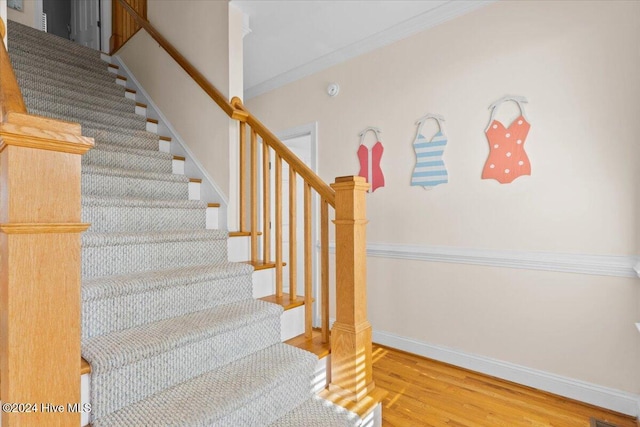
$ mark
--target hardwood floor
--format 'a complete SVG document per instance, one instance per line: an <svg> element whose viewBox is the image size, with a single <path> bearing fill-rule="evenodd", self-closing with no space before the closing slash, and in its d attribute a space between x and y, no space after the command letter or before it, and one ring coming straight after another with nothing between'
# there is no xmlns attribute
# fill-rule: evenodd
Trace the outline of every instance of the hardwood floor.
<svg viewBox="0 0 640 427"><path fill-rule="evenodd" d="M469 371L449 365L374 344L373 351L373 374L376 385L390 392L383 402L383 427L448 426L498 426L511 427L524 426L589 427L591 417L611 423L618 427L636 427L636 419L531 388Z"/></svg>

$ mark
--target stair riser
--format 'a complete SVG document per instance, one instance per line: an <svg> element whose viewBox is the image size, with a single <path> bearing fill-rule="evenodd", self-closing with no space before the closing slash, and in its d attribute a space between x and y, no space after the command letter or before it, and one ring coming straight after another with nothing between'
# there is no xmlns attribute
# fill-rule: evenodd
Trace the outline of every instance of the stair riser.
<svg viewBox="0 0 640 427"><path fill-rule="evenodd" d="M159 140L157 135L152 134L145 132L140 132L128 134L120 133L116 131L112 131L101 129L95 129L88 127L90 128L83 128L83 135L86 136L93 137L96 143L103 143L122 146L131 148L147 150L158 151L159 145Z"/></svg>
<svg viewBox="0 0 640 427"><path fill-rule="evenodd" d="M82 194L109 197L149 198L175 200L187 200L189 195L188 190L188 183L181 182L161 181L128 177L101 175L82 173Z"/></svg>
<svg viewBox="0 0 640 427"><path fill-rule="evenodd" d="M109 151L104 151L97 149L92 149L82 157L82 161L83 165L94 165L111 167L115 168L136 170L159 173L166 173L171 174L173 171L172 160L154 157L146 157L125 152Z"/></svg>
<svg viewBox="0 0 640 427"><path fill-rule="evenodd" d="M138 401L167 388L239 359L254 352L268 347L279 339L279 319L275 316L268 318L218 335L141 361L103 374L92 374L92 418L98 418ZM122 384L128 384L125 389Z"/></svg>
<svg viewBox="0 0 640 427"><path fill-rule="evenodd" d="M100 60L89 59L77 56L67 52L57 50L53 50L48 46L31 45L26 46L22 43L9 43L9 52L13 58L18 57L27 62L39 64L43 67L50 69L63 69L67 72L74 74L82 78L90 78L109 77L114 78L114 74L109 72L107 63Z"/></svg>
<svg viewBox="0 0 640 427"><path fill-rule="evenodd" d="M157 321L211 308L219 305L226 304L251 298L251 283L250 276L235 276L197 283L190 283L186 285L159 289L152 289L147 292L143 292L106 299L83 302L83 326L82 331L84 339Z"/></svg>
<svg viewBox="0 0 640 427"><path fill-rule="evenodd" d="M83 261L82 274L84 278L99 277L111 275L119 275L172 268L209 264L218 264L226 261L226 242L222 240L206 240L202 241L187 241L141 244L136 244L90 247L83 246L82 251L82 257Z"/></svg>
<svg viewBox="0 0 640 427"><path fill-rule="evenodd" d="M91 224L90 232L122 232L145 231L158 231L170 229L204 229L206 225L206 209L174 209L124 206L120 207L90 206L83 206L82 213L82 221Z"/></svg>

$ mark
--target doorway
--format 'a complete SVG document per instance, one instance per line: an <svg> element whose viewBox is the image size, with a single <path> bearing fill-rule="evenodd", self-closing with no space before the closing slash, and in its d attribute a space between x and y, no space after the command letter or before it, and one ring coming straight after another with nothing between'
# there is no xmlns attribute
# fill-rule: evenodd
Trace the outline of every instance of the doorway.
<svg viewBox="0 0 640 427"><path fill-rule="evenodd" d="M101 29L103 19L111 20L111 0L35 0L34 5L36 17L36 28L76 42L77 43L97 50L104 49L105 30L111 32L111 24ZM107 37L107 42L110 35L110 33Z"/></svg>
<svg viewBox="0 0 640 427"><path fill-rule="evenodd" d="M46 16L46 31L50 33L66 39L71 39L71 0L43 0L43 12Z"/></svg>

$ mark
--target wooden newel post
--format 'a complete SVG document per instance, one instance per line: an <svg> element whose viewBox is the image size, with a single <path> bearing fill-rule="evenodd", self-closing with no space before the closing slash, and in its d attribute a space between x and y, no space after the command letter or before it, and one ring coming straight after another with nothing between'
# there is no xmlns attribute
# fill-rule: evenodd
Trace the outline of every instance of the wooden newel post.
<svg viewBox="0 0 640 427"><path fill-rule="evenodd" d="M81 223L81 155L93 145L93 139L81 137L80 125L47 119L22 113L9 112L0 119L0 246L1 252L0 287L0 398L3 403L26 404L30 406L16 407L16 412L2 413L2 426L79 426L81 413L70 411L73 404L80 404L81 234L90 225Z"/></svg>
<svg viewBox="0 0 640 427"><path fill-rule="evenodd" d="M360 401L375 388L372 375L372 329L367 317L366 264L366 192L369 187L364 178L349 176L336 178L335 183L330 185L336 192L335 210L336 268L336 319L331 331L331 380L329 391L353 401Z"/></svg>

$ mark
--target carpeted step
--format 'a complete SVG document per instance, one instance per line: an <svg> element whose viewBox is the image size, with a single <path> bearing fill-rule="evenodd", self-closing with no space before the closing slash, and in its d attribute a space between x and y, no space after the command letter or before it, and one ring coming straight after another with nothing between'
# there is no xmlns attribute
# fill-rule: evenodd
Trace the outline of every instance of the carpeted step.
<svg viewBox="0 0 640 427"><path fill-rule="evenodd" d="M272 346L161 392L144 400L101 418L97 417L93 418L93 427L119 427L142 426L166 427L235 426L263 426L275 421L283 414L298 406L308 398L312 373L317 362L315 355L285 344L278 343Z"/></svg>
<svg viewBox="0 0 640 427"><path fill-rule="evenodd" d="M127 147L138 149L151 150L159 150L159 139L158 135L150 132L142 131L132 131L126 132L119 129L112 129L108 130L104 129L97 129L87 126L82 129L83 135L88 136L93 138L97 144L102 143Z"/></svg>
<svg viewBox="0 0 640 427"><path fill-rule="evenodd" d="M44 84L53 85L61 91L77 91L86 95L101 96L99 95L115 97L125 96L125 88L115 83L116 79L114 74L111 79L104 78L84 80L86 79L78 79L75 75L62 73L58 70L51 70L26 63L18 56L10 56L16 76L21 87L25 86L37 89L37 84Z"/></svg>
<svg viewBox="0 0 640 427"><path fill-rule="evenodd" d="M119 95L117 97L91 96L74 91L62 91L55 86L45 85L40 85L36 91L28 86L22 85L21 91L26 103L28 98L34 98L43 97L54 102L58 102L70 104L78 107L111 114L135 114L135 109L136 101Z"/></svg>
<svg viewBox="0 0 640 427"><path fill-rule="evenodd" d="M124 124L128 127L144 129L146 122L146 118L135 113L135 102L127 98L121 98L129 102L118 103L103 97L83 97L79 100L64 97L59 94L54 94L39 92L23 87L22 92L23 98L28 108L32 108L40 110L49 110L63 114L85 118L97 121L99 117L105 123L112 123L116 120L120 121L125 119L130 121L130 124ZM69 94L77 94L77 92L66 92Z"/></svg>
<svg viewBox="0 0 640 427"><path fill-rule="evenodd" d="M139 401L158 392L198 376L277 343L280 338L279 330L282 307L258 300L248 299L177 317L168 319L113 333L83 340L82 355L92 366L91 385L92 416L98 418Z"/></svg>
<svg viewBox="0 0 640 427"><path fill-rule="evenodd" d="M114 115L103 112L89 110L62 103L53 102L49 102L43 99L31 99L25 100L29 113L66 121L76 122L87 128L102 129L107 130L116 128L122 131L146 131L146 118L133 114Z"/></svg>
<svg viewBox="0 0 640 427"><path fill-rule="evenodd" d="M100 52L94 49L71 42L67 39L62 38L49 33L44 32L26 25L21 24L14 21L8 20L7 25L8 41L17 43L23 41L30 44L46 44L50 49L55 50L69 52L73 52L78 56L85 58L91 58L96 60L100 60Z"/></svg>
<svg viewBox="0 0 640 427"><path fill-rule="evenodd" d="M198 311L252 298L252 266L241 263L222 263L217 265L208 265L168 269L122 276L113 276L84 280L82 286L82 338L88 338Z"/></svg>
<svg viewBox="0 0 640 427"><path fill-rule="evenodd" d="M90 232L125 232L173 230L184 229L203 230L206 226L206 214L207 204L201 201L189 200L174 200L119 198L84 195L82 199L82 222L91 223Z"/></svg>
<svg viewBox="0 0 640 427"><path fill-rule="evenodd" d="M169 230L160 232L102 233L87 232L82 235L82 278L92 278L113 275L124 275L140 272L210 264L221 264L227 262L227 241L228 233L223 230Z"/></svg>
<svg viewBox="0 0 640 427"><path fill-rule="evenodd" d="M43 66L54 69L65 68L84 76L86 72L92 73L96 76L109 73L108 63L102 60L98 57L86 57L78 54L77 51L70 51L62 49L52 49L46 44L32 43L33 38L26 37L23 39L10 39L8 47L8 51L31 60L42 62ZM113 77L115 73L111 72ZM85 75L90 76L90 74Z"/></svg>
<svg viewBox="0 0 640 427"><path fill-rule="evenodd" d="M43 68L54 71L63 69L81 79L91 80L98 79L106 79L115 81L115 73L109 71L107 62L99 60L87 60L72 53L68 53L52 50L45 45L38 45L12 42L9 43L9 50L12 58L19 59L22 63Z"/></svg>
<svg viewBox="0 0 640 427"><path fill-rule="evenodd" d="M336 405L317 396L313 396L289 412L284 416L273 423L268 427L298 427L302 426L307 427L357 427L361 425L362 421L357 414L348 411L343 408Z"/></svg>
<svg viewBox="0 0 640 427"><path fill-rule="evenodd" d="M188 185L189 179L184 175L156 173L123 169L118 169L92 165L83 165L81 178L83 195L90 195L107 197L152 198L171 200L188 200Z"/></svg>
<svg viewBox="0 0 640 427"><path fill-rule="evenodd" d="M85 154L82 158L83 165L93 165L105 167L136 170L150 172L172 174L172 167L173 155L159 151L143 150L102 143L96 143L96 146Z"/></svg>

